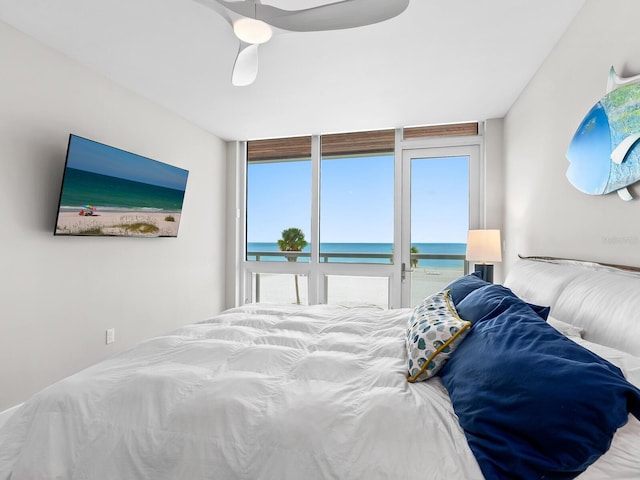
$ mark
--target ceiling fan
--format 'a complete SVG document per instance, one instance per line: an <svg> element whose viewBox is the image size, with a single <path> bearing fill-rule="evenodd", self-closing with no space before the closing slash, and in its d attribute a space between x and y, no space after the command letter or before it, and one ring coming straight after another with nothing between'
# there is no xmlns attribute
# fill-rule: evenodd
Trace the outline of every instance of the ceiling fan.
<svg viewBox="0 0 640 480"><path fill-rule="evenodd" d="M258 71L258 46L269 41L275 31L305 32L334 30L358 27L385 21L402 13L408 6L410 0L344 0L298 10L286 10L274 6L263 4L258 0L195 0L216 11L228 21L240 43L232 73L232 85L237 86L245 86L254 82Z"/></svg>

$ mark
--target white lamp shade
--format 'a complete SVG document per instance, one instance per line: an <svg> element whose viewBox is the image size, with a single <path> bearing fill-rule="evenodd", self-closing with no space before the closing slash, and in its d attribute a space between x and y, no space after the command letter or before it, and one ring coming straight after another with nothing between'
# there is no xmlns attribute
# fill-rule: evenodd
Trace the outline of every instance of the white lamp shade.
<svg viewBox="0 0 640 480"><path fill-rule="evenodd" d="M486 263L487 262L502 262L501 251L500 230L469 230L467 244L466 259L469 261Z"/></svg>
<svg viewBox="0 0 640 480"><path fill-rule="evenodd" d="M272 29L268 24L260 20L245 17L239 19L233 23L233 29L236 36L243 41L250 44L261 44L266 42L272 37Z"/></svg>

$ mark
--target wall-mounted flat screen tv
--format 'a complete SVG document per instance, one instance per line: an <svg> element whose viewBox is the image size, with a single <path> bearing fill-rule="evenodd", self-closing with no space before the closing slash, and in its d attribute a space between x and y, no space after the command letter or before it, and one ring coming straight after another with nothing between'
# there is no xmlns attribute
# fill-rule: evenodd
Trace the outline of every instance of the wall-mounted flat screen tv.
<svg viewBox="0 0 640 480"><path fill-rule="evenodd" d="M188 174L186 170L71 134L69 140L55 230L55 235L159 237L177 237Z"/></svg>

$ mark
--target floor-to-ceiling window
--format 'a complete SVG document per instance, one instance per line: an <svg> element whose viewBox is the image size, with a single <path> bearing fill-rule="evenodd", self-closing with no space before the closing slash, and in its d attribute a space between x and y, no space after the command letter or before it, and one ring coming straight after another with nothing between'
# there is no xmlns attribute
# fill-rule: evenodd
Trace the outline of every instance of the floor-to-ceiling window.
<svg viewBox="0 0 640 480"><path fill-rule="evenodd" d="M268 140L249 143L247 154L246 185L246 262L292 262L309 263L311 244L311 213L312 185L311 136L281 140ZM254 272L251 279L252 301L294 303L308 304L308 276L289 273L266 273Z"/></svg>
<svg viewBox="0 0 640 480"><path fill-rule="evenodd" d="M452 139L440 136L425 138L403 135L403 129L247 142L245 181L244 252L241 273L244 301L312 304L316 303L373 304L383 307L411 306L425 295L443 287L449 278L465 272L464 253L467 229L478 227L482 207L480 145L481 137L466 130Z"/></svg>
<svg viewBox="0 0 640 480"><path fill-rule="evenodd" d="M406 272L404 286L411 305L415 305L427 295L445 286L459 276L466 272L465 256L467 232L470 226L470 218L477 216L477 205L469 201L474 197L470 182L474 175L474 147L464 146L410 150L405 153L403 163L404 178L403 187L406 199L403 203L404 225L403 241L410 245L409 268L405 268Z"/></svg>
<svg viewBox="0 0 640 480"><path fill-rule="evenodd" d="M384 131L323 135L320 142L319 251L320 263L339 263L346 264L341 272L325 267L323 281L324 300L328 303L352 304L357 303L371 303L386 307L389 302L389 280L391 271L388 267L393 264L394 222L394 162L395 130Z"/></svg>

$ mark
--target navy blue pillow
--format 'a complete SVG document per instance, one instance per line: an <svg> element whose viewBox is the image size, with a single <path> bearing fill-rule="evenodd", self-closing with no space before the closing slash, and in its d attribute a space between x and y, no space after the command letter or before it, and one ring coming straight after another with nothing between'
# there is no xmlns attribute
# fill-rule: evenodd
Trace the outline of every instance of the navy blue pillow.
<svg viewBox="0 0 640 480"><path fill-rule="evenodd" d="M480 278L480 274L477 272L472 273L458 278L445 287L444 290L451 290L450 297L456 306L461 301L471 292L481 287L491 284Z"/></svg>
<svg viewBox="0 0 640 480"><path fill-rule="evenodd" d="M627 422L629 412L640 418L640 390L628 382L618 368L559 333L510 290L497 284L470 292L456 307L461 318L474 322L470 332L438 374L449 392L454 408L467 439L486 479L518 478L525 479L571 479L578 475L608 450L615 431Z"/></svg>
<svg viewBox="0 0 640 480"><path fill-rule="evenodd" d="M504 298L512 298L520 302L519 297L509 289L501 285L490 284L486 284L468 293L459 303L455 304L456 308L463 319L473 323L488 315L497 314L493 309L500 308L505 309L511 302L504 302ZM529 303L525 303L540 317L546 321L550 312L550 307L546 306L540 306ZM502 307L498 306L504 303Z"/></svg>

